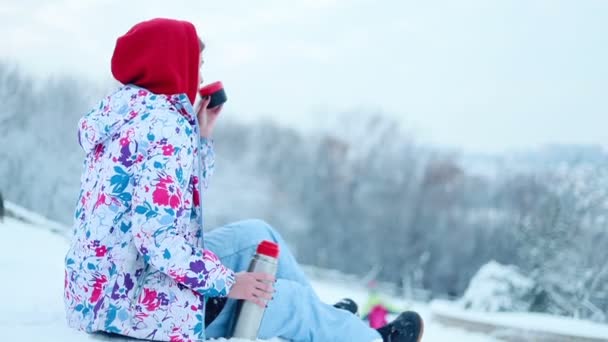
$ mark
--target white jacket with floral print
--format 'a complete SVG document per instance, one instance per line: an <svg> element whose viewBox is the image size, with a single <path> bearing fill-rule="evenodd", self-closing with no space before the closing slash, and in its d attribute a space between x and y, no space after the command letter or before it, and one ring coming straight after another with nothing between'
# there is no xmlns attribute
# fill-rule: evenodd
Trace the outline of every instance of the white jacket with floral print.
<svg viewBox="0 0 608 342"><path fill-rule="evenodd" d="M107 97L79 121L79 141L86 153L71 245L65 259L65 302L68 324L72 327L89 332L102 331L145 339L163 341L204 341L204 303L206 297L227 296L235 280L234 272L222 265L217 256L204 248L203 240L201 187L206 187L213 170L214 153L211 142L199 136L196 116L186 95L157 95L136 86L126 85Z"/></svg>

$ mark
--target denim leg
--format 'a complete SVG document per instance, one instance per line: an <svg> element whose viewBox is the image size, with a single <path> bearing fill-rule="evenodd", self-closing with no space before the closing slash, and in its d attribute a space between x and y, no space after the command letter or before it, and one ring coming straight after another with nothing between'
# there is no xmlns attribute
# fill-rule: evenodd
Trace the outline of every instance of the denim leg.
<svg viewBox="0 0 608 342"><path fill-rule="evenodd" d="M277 273L276 278L292 280L306 286L311 286L309 281L295 259L288 246L280 234L267 223L261 220L252 219L232 223L225 226L214 229L204 235L205 247L211 250L221 259L223 264L234 270L235 272L246 271L259 243L263 240L267 240L272 241L278 244L280 249Z"/></svg>
<svg viewBox="0 0 608 342"><path fill-rule="evenodd" d="M296 342L323 342L327 341L362 342L369 342L382 339L378 332L370 327L358 317L347 311L333 307L320 301L312 288L290 280L278 279L275 286L276 292L274 298L267 307L260 329L259 338L266 339L278 336Z"/></svg>
<svg viewBox="0 0 608 342"><path fill-rule="evenodd" d="M246 270L259 242L269 240L278 243L280 250L275 298L269 303L260 331L260 338L268 338L278 336L294 341L370 341L381 338L379 334L354 315L321 302L281 236L268 224L259 220L247 220L234 223L213 230L205 234L205 247L214 252L221 260L223 264L237 272ZM228 337L229 329L236 307L236 300L229 299L221 313L206 329L207 338Z"/></svg>

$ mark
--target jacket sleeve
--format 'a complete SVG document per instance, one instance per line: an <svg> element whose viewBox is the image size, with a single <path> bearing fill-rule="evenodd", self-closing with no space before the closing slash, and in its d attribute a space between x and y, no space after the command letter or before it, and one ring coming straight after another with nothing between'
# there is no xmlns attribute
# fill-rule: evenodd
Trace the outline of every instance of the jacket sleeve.
<svg viewBox="0 0 608 342"><path fill-rule="evenodd" d="M193 159L190 138L185 135L166 136L161 132L176 132L168 127L152 128L154 138L147 149L148 153L141 162L141 167L135 179L132 201L132 230L136 247L146 262L168 275L178 282L207 297L226 297L235 281L235 273L223 265L214 253L195 246L185 239L176 225L180 222L188 222L189 218L182 217L188 212L185 208L188 204L193 205L192 199L185 198L188 191L190 177L194 160L187 161L188 157Z"/></svg>
<svg viewBox="0 0 608 342"><path fill-rule="evenodd" d="M215 154L213 140L205 138L201 138L201 149L200 154L201 154L203 170L202 171L202 184L205 190L209 185L209 180L213 174L215 169Z"/></svg>

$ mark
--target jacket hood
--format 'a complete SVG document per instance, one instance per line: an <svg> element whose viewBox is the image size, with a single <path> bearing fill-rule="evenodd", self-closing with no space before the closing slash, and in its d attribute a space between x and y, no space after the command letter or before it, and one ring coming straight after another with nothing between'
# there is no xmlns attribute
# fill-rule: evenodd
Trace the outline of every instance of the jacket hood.
<svg viewBox="0 0 608 342"><path fill-rule="evenodd" d="M201 48L195 26L189 22L162 18L157 18L137 24L117 40L111 63L112 74L118 81L124 84L133 84L157 94L171 95L185 93L193 105L198 87Z"/></svg>

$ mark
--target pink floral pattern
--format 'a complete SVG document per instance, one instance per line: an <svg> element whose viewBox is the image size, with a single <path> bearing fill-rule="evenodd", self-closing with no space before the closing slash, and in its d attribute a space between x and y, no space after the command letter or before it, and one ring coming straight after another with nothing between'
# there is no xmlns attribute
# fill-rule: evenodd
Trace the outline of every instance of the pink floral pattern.
<svg viewBox="0 0 608 342"><path fill-rule="evenodd" d="M181 204L181 193L172 179L169 175L168 177L160 179L156 185L155 189L153 192L153 203L165 206L169 206L173 209L177 209Z"/></svg>

